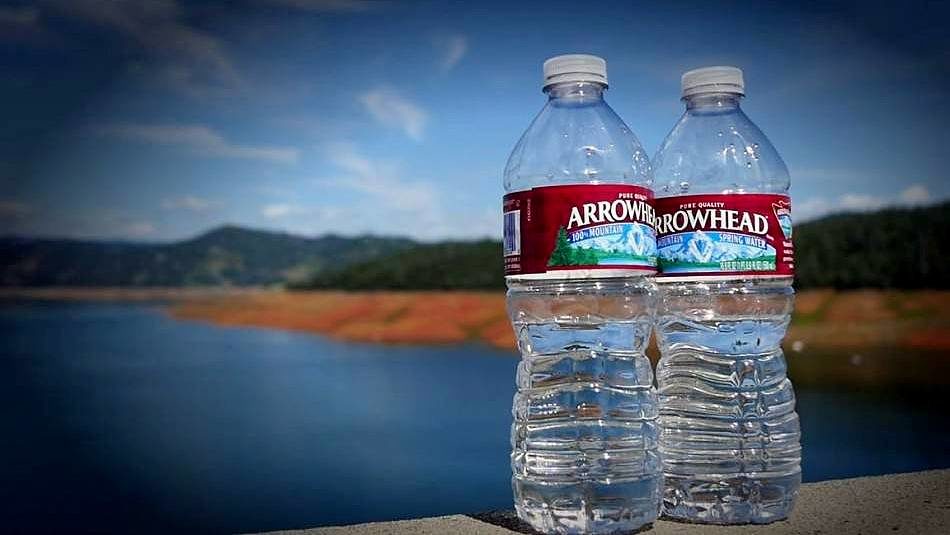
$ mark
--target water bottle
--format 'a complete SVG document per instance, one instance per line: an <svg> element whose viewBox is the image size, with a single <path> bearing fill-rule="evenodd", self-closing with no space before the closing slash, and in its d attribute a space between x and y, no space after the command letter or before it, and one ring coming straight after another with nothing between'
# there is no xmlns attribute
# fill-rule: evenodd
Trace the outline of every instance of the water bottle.
<svg viewBox="0 0 950 535"><path fill-rule="evenodd" d="M800 484L800 431L792 386L786 376L786 366L781 346L793 306L792 280L794 264L788 170L771 143L739 108L744 89L742 71L733 67L710 67L687 72L682 76L682 93L687 109L661 146L654 160L656 177L656 223L660 268L657 331L661 357L657 370L660 440L665 482L661 513L684 521L723 524L767 523L785 518L793 507Z"/></svg>
<svg viewBox="0 0 950 535"><path fill-rule="evenodd" d="M549 100L513 149L504 172L504 251L508 311L522 356L518 369L511 435L512 484L517 515L535 529L547 533L604 533L636 529L656 520L662 486L656 422L658 408L651 364L643 354L652 330L656 305L656 255L651 164L634 134L602 98L607 86L605 60L589 55L566 55L545 61L543 88Z"/></svg>

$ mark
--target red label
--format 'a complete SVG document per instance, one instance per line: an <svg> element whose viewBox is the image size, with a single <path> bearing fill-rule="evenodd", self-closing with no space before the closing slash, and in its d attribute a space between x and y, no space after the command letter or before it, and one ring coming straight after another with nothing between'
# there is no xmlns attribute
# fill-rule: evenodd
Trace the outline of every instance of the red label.
<svg viewBox="0 0 950 535"><path fill-rule="evenodd" d="M654 226L653 192L645 188L631 185L578 185L546 186L509 194L504 197L504 251L506 275L546 274L552 277L568 276L564 271L578 271L574 276L621 276L632 271L656 273L656 236ZM597 270L592 275L588 270Z"/></svg>
<svg viewBox="0 0 950 535"><path fill-rule="evenodd" d="M655 200L657 241L660 268L663 276L794 276L794 250L792 240L791 204L788 195L768 194L710 194L660 198Z"/></svg>

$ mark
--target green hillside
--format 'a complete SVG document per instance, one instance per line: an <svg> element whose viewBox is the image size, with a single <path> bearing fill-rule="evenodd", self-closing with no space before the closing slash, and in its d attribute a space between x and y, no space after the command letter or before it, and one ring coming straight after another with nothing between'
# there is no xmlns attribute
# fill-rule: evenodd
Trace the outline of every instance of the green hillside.
<svg viewBox="0 0 950 535"><path fill-rule="evenodd" d="M0 239L0 286L155 286L262 285L285 284L293 288L384 289L503 289L501 243L491 240L424 244L398 238L324 236L312 238L226 226L186 241L163 244L15 238ZM950 202L934 206L914 209L889 209L874 213L834 215L795 226L797 287L950 288L950 264L943 253L950 250Z"/></svg>
<svg viewBox="0 0 950 535"><path fill-rule="evenodd" d="M502 251L500 242L485 240L472 242L451 242L421 245L383 257L353 264L340 270L320 274L309 283L297 286L311 288L332 288L352 290L377 289L480 289L503 288L503 274Z"/></svg>
<svg viewBox="0 0 950 535"><path fill-rule="evenodd" d="M942 258L942 251L950 251L950 202L930 207L910 209L889 209L874 213L836 215L796 225L795 230L797 288L817 287L855 288L860 287L895 288L950 288L950 263ZM500 288L504 286L500 242L482 241L422 245L384 257L356 263L340 270L321 273L308 283L297 287L355 289L375 289Z"/></svg>
<svg viewBox="0 0 950 535"><path fill-rule="evenodd" d="M824 287L847 288L867 287L888 288L950 288L950 265L947 254L950 250L950 202L933 206L911 209L889 209L871 213L833 215L795 227L795 234L797 282L799 287Z"/></svg>
<svg viewBox="0 0 950 535"><path fill-rule="evenodd" d="M335 267L384 255L410 247L414 243L408 239L367 237L347 238L330 235L318 238L308 238L282 233L252 230L231 226L224 226L190 240L165 244L152 244L71 240L11 238L0 239L0 284L7 286L187 286L230 285L240 286L279 284L296 280L308 280L331 265Z"/></svg>

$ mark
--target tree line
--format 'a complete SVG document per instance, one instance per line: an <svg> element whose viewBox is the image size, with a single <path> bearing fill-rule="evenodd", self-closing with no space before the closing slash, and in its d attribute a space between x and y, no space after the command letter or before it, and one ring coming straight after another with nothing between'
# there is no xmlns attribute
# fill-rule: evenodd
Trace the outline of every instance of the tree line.
<svg viewBox="0 0 950 535"><path fill-rule="evenodd" d="M950 261L943 252L950 251L950 202L922 208L888 209L872 213L839 214L796 225L794 231L796 266L796 288L827 287L845 289L866 287L877 288L950 288ZM341 269L319 273L310 280L296 285L297 288L329 288L353 290L386 289L408 290L499 289L504 287L502 247L499 241L484 240L473 242L453 242L417 245L392 254L352 264ZM566 251L556 252L565 265L571 263Z"/></svg>

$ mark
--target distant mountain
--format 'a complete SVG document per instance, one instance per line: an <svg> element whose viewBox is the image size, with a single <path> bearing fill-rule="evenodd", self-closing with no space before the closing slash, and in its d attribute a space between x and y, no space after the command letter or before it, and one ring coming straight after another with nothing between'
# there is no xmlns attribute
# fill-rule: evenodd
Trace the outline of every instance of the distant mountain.
<svg viewBox="0 0 950 535"><path fill-rule="evenodd" d="M352 264L339 270L320 273L308 283L295 285L304 288L334 288L352 290L377 289L487 289L504 287L503 277L502 248L500 242L488 240L469 242L448 242L433 244L422 244L390 255Z"/></svg>
<svg viewBox="0 0 950 535"><path fill-rule="evenodd" d="M326 236L312 238L226 226L186 241L163 244L44 239L0 238L0 286L152 286L261 285L284 284L296 288L380 289L494 289L504 287L500 243L492 240L422 244L400 238ZM933 206L909 209L888 209L873 213L835 215L795 225L797 287L950 288L950 202Z"/></svg>
<svg viewBox="0 0 950 535"><path fill-rule="evenodd" d="M950 202L929 207L908 209L888 209L877 212L834 215L796 225L794 231L798 288L815 287L855 288L862 287L895 288L950 288ZM499 288L504 287L500 243L491 241L421 245L386 256L351 264L339 270L321 272L309 283L296 286L313 288L378 289Z"/></svg>
<svg viewBox="0 0 950 535"><path fill-rule="evenodd" d="M794 232L796 252L796 278L799 287L824 287L847 288L869 287L890 288L950 288L950 201L932 206L908 209L886 209L872 213L844 214L830 216L796 226Z"/></svg>
<svg viewBox="0 0 950 535"><path fill-rule="evenodd" d="M331 267L337 269L348 264L382 256L411 247L415 243L408 239L369 237L348 238L330 235L317 238L308 238L282 233L253 230L232 226L224 226L190 240L164 244L153 244L55 239L0 238L0 284L7 286L149 286L266 285L310 279L316 274Z"/></svg>

